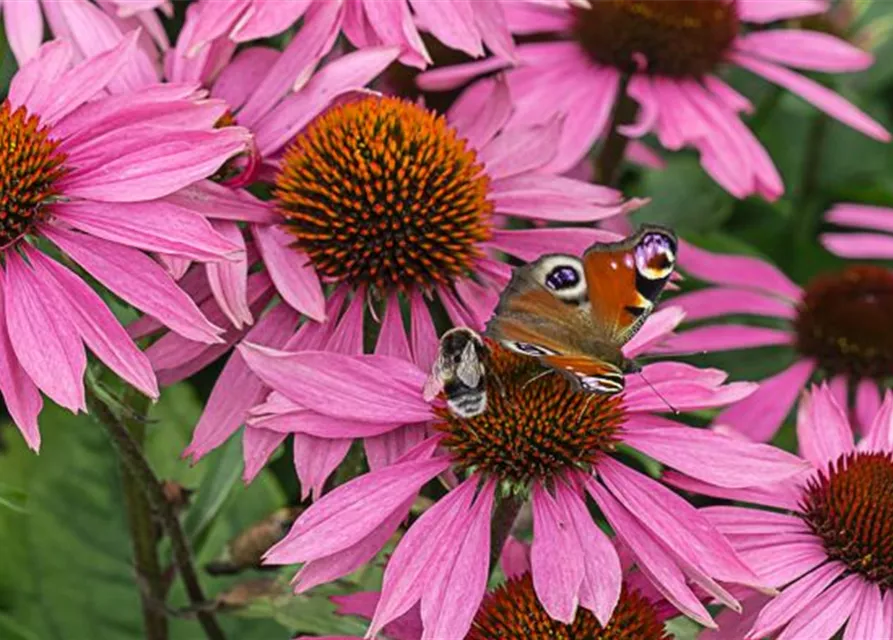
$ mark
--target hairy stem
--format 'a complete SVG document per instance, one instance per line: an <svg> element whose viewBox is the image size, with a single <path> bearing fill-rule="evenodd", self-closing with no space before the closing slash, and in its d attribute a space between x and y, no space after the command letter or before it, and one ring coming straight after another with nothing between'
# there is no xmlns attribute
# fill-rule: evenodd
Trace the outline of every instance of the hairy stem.
<svg viewBox="0 0 893 640"><path fill-rule="evenodd" d="M183 580L186 592L191 604L197 608L204 607L207 603L192 560L189 544L172 507L165 498L162 486L143 455L140 446L126 426L123 420L91 387L88 391L88 402L92 415L105 429L111 438L125 466L137 485L142 491L153 513L158 519L170 539L173 559L179 573ZM200 609L196 614L208 640L225 640L225 636L212 611Z"/></svg>
<svg viewBox="0 0 893 640"><path fill-rule="evenodd" d="M626 94L627 81L625 80L620 87L617 100L609 127L607 138L601 147L595 159L595 182L607 186L615 186L620 176L620 170L627 146L630 140L618 131L619 126L632 123L635 119L638 109L637 103Z"/></svg>
<svg viewBox="0 0 893 640"><path fill-rule="evenodd" d="M122 484L134 557L134 564L138 579L143 584L140 593L145 630L147 640L168 640L168 625L166 615L155 605L155 600L163 600L164 589L157 545L158 541L157 530L148 500L137 479L122 461L120 465L122 477ZM132 420L126 425L136 443L142 443L145 430L144 425ZM143 397L134 397L132 406L135 411L145 410L148 403Z"/></svg>
<svg viewBox="0 0 893 640"><path fill-rule="evenodd" d="M490 561L489 565L490 573L494 570L520 510L524 501L514 495L502 498L498 498L497 506L492 517L491 530Z"/></svg>

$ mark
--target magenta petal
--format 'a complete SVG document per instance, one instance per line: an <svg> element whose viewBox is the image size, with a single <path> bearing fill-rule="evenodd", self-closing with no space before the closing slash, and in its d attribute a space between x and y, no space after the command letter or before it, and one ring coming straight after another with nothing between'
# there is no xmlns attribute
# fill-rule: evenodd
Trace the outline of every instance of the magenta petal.
<svg viewBox="0 0 893 640"><path fill-rule="evenodd" d="M722 412L715 419L715 424L731 426L754 441L768 441L775 434L815 369L815 362L802 359L778 374L764 380L753 394Z"/></svg>
<svg viewBox="0 0 893 640"><path fill-rule="evenodd" d="M302 593L308 591L314 587L335 580L351 573L370 561L385 545L397 529L407 517L414 498L410 498L400 506L374 530L353 546L328 556L313 560L305 564L295 579L295 593ZM375 593L375 601L371 603L371 607L365 610L364 617L371 619L379 594ZM350 613L342 610L338 612L344 614Z"/></svg>
<svg viewBox="0 0 893 640"><path fill-rule="evenodd" d="M390 559L384 573L381 596L366 637L374 637L384 625L408 611L413 604L422 598L431 581L437 578L431 571L446 553L455 556L450 547L463 537L465 529L462 525L467 523L478 480L475 475L451 491L430 508L414 523L398 545Z"/></svg>
<svg viewBox="0 0 893 640"><path fill-rule="evenodd" d="M376 528L399 506L416 495L423 485L449 467L449 460L444 458L406 462L360 476L328 493L301 514L286 537L267 552L264 560L270 564L290 564L321 558L348 548L359 542Z"/></svg>
<svg viewBox="0 0 893 640"><path fill-rule="evenodd" d="M748 565L759 575L767 586L779 588L795 580L825 563L829 559L818 537L810 535L784 535L776 534L765 539L757 538L755 543L748 546L739 542L738 549L741 556Z"/></svg>
<svg viewBox="0 0 893 640"><path fill-rule="evenodd" d="M237 257L241 247L217 233L205 218L189 210L161 201L127 203L107 203L71 202L58 206L58 217L76 229L97 237L144 250L176 255L200 261L210 261Z"/></svg>
<svg viewBox="0 0 893 640"><path fill-rule="evenodd" d="M511 114L513 106L509 89L502 75L489 79L483 79L461 94L448 113L448 119L462 137L466 139L470 148L475 149L480 148L492 140L503 127ZM423 2L427 7L437 3Z"/></svg>
<svg viewBox="0 0 893 640"><path fill-rule="evenodd" d="M567 624L573 622L579 602L580 587L585 577L585 572L579 538L568 516L546 489L536 483L532 493L532 508L534 527L534 537L531 549L531 572L537 597L550 617Z"/></svg>
<svg viewBox="0 0 893 640"><path fill-rule="evenodd" d="M763 0L738 0L736 7L739 18L745 22L766 23L812 15L822 13L828 10L830 3L826 0L774 0L770 3Z"/></svg>
<svg viewBox="0 0 893 640"><path fill-rule="evenodd" d="M708 318L716 318L733 314L748 314L772 317L778 317L790 320L795 317L795 306L789 302L779 298L754 291L721 287L714 287L672 297L672 304L685 309L687 321L693 321Z"/></svg>
<svg viewBox="0 0 893 640"><path fill-rule="evenodd" d="M818 387L814 387L801 398L797 418L797 431L800 454L818 468L825 468L828 463L836 460L841 456L852 451L854 447L853 434L847 416L834 397L826 383Z"/></svg>
<svg viewBox="0 0 893 640"><path fill-rule="evenodd" d="M243 480L246 484L251 482L263 468L269 458L285 439L286 435L259 428L246 428L243 437L243 459L244 463Z"/></svg>
<svg viewBox="0 0 893 640"><path fill-rule="evenodd" d="M709 613L688 586L685 577L677 565L661 550L660 545L608 491L594 480L590 480L585 486L595 500L617 536L630 550L639 568L658 591L683 613L710 629L716 627Z"/></svg>
<svg viewBox="0 0 893 640"><path fill-rule="evenodd" d="M820 236L821 243L829 251L841 257L856 259L890 259L893 255L893 236L885 234L867 233L825 233Z"/></svg>
<svg viewBox="0 0 893 640"><path fill-rule="evenodd" d="M625 443L690 476L721 487L732 488L741 488L766 484L788 479L811 467L800 458L775 447L731 438L713 431L674 426L672 422L650 418L647 423L630 430L623 437ZM645 423L644 416L638 420Z"/></svg>
<svg viewBox="0 0 893 640"><path fill-rule="evenodd" d="M787 28L785 29L758 31L739 36L735 42L735 48L766 60L796 68L833 73L861 71L871 66L874 60L873 55L831 34L814 31Z"/></svg>
<svg viewBox="0 0 893 640"><path fill-rule="evenodd" d="M846 622L855 608L860 592L858 585L862 578L857 575L850 575L829 587L798 614L778 636L778 640L791 640L799 638L826 639L830 640Z"/></svg>
<svg viewBox="0 0 893 640"><path fill-rule="evenodd" d="M5 32L11 49L20 66L30 60L39 49L43 35L43 20L38 0L15 0L11 2L6 2L3 7Z"/></svg>
<svg viewBox="0 0 893 640"><path fill-rule="evenodd" d="M835 224L881 231L893 232L893 208L846 203L834 205L826 214L826 220Z"/></svg>
<svg viewBox="0 0 893 640"><path fill-rule="evenodd" d="M295 469L301 485L303 501L312 494L314 500L318 500L322 492L325 482L331 474L344 459L352 443L352 439L325 439L297 432L294 436L293 456Z"/></svg>
<svg viewBox="0 0 893 640"><path fill-rule="evenodd" d="M664 353L688 354L695 353L705 353L713 351L732 350L791 344L793 337L790 331L782 329L776 329L735 324L722 324L724 325L702 326L687 330L669 338L661 345L660 351Z"/></svg>
<svg viewBox="0 0 893 640"><path fill-rule="evenodd" d="M278 227L254 225L252 231L265 264L277 289L287 303L300 312L319 322L325 321L324 305L325 299L318 276L308 257L289 245L293 242L292 238Z"/></svg>
<svg viewBox="0 0 893 640"><path fill-rule="evenodd" d="M412 360L410 347L404 327L399 299L396 294L391 294L386 301L380 331L375 349L377 355L389 356L406 360Z"/></svg>
<svg viewBox="0 0 893 640"><path fill-rule="evenodd" d="M705 281L735 287L750 289L759 289L797 302L801 297L801 289L779 270L771 264L755 258L741 255L728 255L712 253L685 242L681 242L679 250L680 265L684 271Z"/></svg>
<svg viewBox="0 0 893 640"><path fill-rule="evenodd" d="M60 405L74 412L86 410L83 378L86 368L86 356L81 338L74 324L64 311L52 304L54 296L46 291L54 284L41 282L33 271L16 252L7 252L4 297L8 334L18 361L40 390Z"/></svg>
<svg viewBox="0 0 893 640"><path fill-rule="evenodd" d="M580 605L593 612L602 626L607 627L619 600L622 583L622 570L617 552L610 540L594 521L580 495L563 483L557 483L556 488L556 500L559 508L564 510L570 525L576 532L583 558L584 576L579 593Z"/></svg>
<svg viewBox="0 0 893 640"><path fill-rule="evenodd" d="M493 236L488 242L489 246L526 261L533 261L545 253L554 252L557 247L564 253L580 255L596 242L612 242L622 239L619 235L609 231L580 227L581 228L540 228L517 230L500 229L494 230Z"/></svg>
<svg viewBox="0 0 893 640"><path fill-rule="evenodd" d="M261 399L264 386L260 380L249 368L238 351L231 356L219 376L193 433L192 440L182 455L192 457L193 463L224 442L244 421L249 409ZM280 347L288 340L298 321L297 314L286 305L280 304L266 314L246 336L246 340L274 347Z"/></svg>
<svg viewBox="0 0 893 640"><path fill-rule="evenodd" d="M774 507L791 511L797 511L802 497L802 492L797 482L802 482L810 472L806 471L793 482L785 482L755 487L731 488L721 487L691 478L674 471L665 471L662 477L663 482L674 487L697 494Z"/></svg>
<svg viewBox="0 0 893 640"><path fill-rule="evenodd" d="M97 358L125 380L147 396L157 400L159 394L158 385L148 358L139 350L120 323L97 294L85 283L73 273L36 250L26 250L26 254L36 274L46 286L51 298L60 310L64 311L84 341Z"/></svg>
<svg viewBox="0 0 893 640"><path fill-rule="evenodd" d="M796 516L772 511L733 506L712 506L699 509L699 512L706 517L715 528L722 533L729 535L748 536L787 533L804 533L808 534L810 530L804 520Z"/></svg>
<svg viewBox="0 0 893 640"><path fill-rule="evenodd" d="M856 428L864 437L868 434L870 425L872 424L882 404L880 390L875 380L868 378L864 378L857 383L855 403L855 416Z"/></svg>
<svg viewBox="0 0 893 640"><path fill-rule="evenodd" d="M40 435L38 425L38 416L42 408L43 402L37 387L20 364L13 349L7 329L5 307L3 296L5 274L0 268L0 392L10 415L31 449L38 452L40 445Z"/></svg>
<svg viewBox="0 0 893 640"><path fill-rule="evenodd" d="M859 449L865 451L893 451L893 392L888 390L885 393L883 402L866 431L865 437L859 444Z"/></svg>
<svg viewBox="0 0 893 640"><path fill-rule="evenodd" d="M648 317L640 330L622 348L623 354L631 359L647 351L655 345L663 342L670 336L672 331L682 322L686 314L679 306L666 306Z"/></svg>
<svg viewBox="0 0 893 640"><path fill-rule="evenodd" d="M845 630L842 640L859 640L867 638L882 638L883 634L890 631L893 627L889 625L885 626L883 600L881 592L877 585L864 581L858 584L861 594Z"/></svg>
<svg viewBox="0 0 893 640"><path fill-rule="evenodd" d="M25 105L31 113L41 113L47 102L55 97L52 91L65 72L69 69L73 51L68 41L56 39L41 46L30 60L26 61L19 59L20 69L13 77L10 84L8 99L13 110ZM5 11L4 20L9 24L9 12ZM5 32L10 33L8 26ZM40 36L42 39L42 23Z"/></svg>
<svg viewBox="0 0 893 640"><path fill-rule="evenodd" d="M746 54L732 53L729 57L734 62L744 68L796 94L833 118L872 138L885 142L890 141L890 135L885 128L840 95L812 80L776 64L758 60Z"/></svg>
<svg viewBox="0 0 893 640"><path fill-rule="evenodd" d="M598 466L599 475L612 494L650 531L677 555L715 579L753 586L759 585L759 578L743 564L729 543L704 516L679 496L647 477L607 457Z"/></svg>
<svg viewBox="0 0 893 640"><path fill-rule="evenodd" d="M507 579L519 578L530 571L530 548L527 544L510 535L505 542L500 558L500 566Z"/></svg>
<svg viewBox="0 0 893 640"><path fill-rule="evenodd" d="M237 260L210 262L205 265L209 286L219 306L236 329L252 324L253 318L247 299L247 285L249 264L247 256ZM239 248L239 252L244 255L246 251L244 237L237 223L226 221L213 221L212 225L216 232Z"/></svg>
<svg viewBox="0 0 893 640"><path fill-rule="evenodd" d="M486 592L489 570L490 538L490 523L495 491L495 481L489 481L480 491L465 521L460 539L453 541L452 557L446 556L441 559L438 576L428 584L421 597L421 612L424 629L423 637L432 640L464 637L469 630L475 615ZM478 479L473 478L475 485Z"/></svg>
<svg viewBox="0 0 893 640"><path fill-rule="evenodd" d="M421 371L429 372L435 360L438 347L438 336L429 310L421 293L414 289L410 295L411 346L414 361Z"/></svg>
<svg viewBox="0 0 893 640"><path fill-rule="evenodd" d="M425 438L425 424L411 424L396 427L378 435L364 437L363 443L366 456L370 469L375 470L394 463L399 458L419 443Z"/></svg>
<svg viewBox="0 0 893 640"><path fill-rule="evenodd" d="M293 353L278 351L244 342L237 347L248 364L265 383L284 394L297 403L324 414L368 422L421 422L433 418L430 406L423 400L421 391L426 375L407 362L382 356L353 357L326 351L312 351Z"/></svg>
<svg viewBox="0 0 893 640"><path fill-rule="evenodd" d="M48 225L43 230L44 234L84 269L116 295L164 324L185 338L204 343L219 342L220 329L208 321L195 304L158 265L140 251L86 235Z"/></svg>

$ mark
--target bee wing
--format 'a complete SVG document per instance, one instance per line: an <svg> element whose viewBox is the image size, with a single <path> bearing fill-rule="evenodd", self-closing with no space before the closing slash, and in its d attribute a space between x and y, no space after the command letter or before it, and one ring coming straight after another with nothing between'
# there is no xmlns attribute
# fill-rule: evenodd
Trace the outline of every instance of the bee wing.
<svg viewBox="0 0 893 640"><path fill-rule="evenodd" d="M456 372L457 376L462 383L471 388L476 388L480 384L481 374L481 369L475 346L472 342L468 342L463 349Z"/></svg>
<svg viewBox="0 0 893 640"><path fill-rule="evenodd" d="M443 356L439 354L434 363L431 372L426 380L423 390L423 399L427 402L431 402L443 389Z"/></svg>

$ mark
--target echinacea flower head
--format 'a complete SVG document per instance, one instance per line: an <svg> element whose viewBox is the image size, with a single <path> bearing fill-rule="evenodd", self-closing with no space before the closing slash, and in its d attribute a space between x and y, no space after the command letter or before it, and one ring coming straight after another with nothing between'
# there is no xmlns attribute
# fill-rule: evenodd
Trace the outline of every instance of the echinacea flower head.
<svg viewBox="0 0 893 640"><path fill-rule="evenodd" d="M768 347L786 349L794 361L780 372L764 380L755 394L722 412L715 422L729 426L755 440L767 441L776 433L802 390L814 375L829 381L842 406L850 406L847 399L852 389L854 422L865 429L880 404L880 390L893 372L893 347L888 324L893 310L893 271L872 265L853 265L815 276L803 287L798 286L772 264L751 256L715 254L686 244L680 270L712 286L675 297L672 302L686 310L686 321L706 321L697 326L681 330L658 348L665 353L692 353ZM745 315L769 319L778 326L751 326L724 318Z"/></svg>
<svg viewBox="0 0 893 640"><path fill-rule="evenodd" d="M619 452L631 447L666 464L728 486L753 483L753 478L798 474L804 466L782 451L686 426L652 414L667 406L638 376L630 376L620 399L580 393L562 375L533 367L530 359L492 344L487 386L488 410L472 419L460 419L444 410L442 401L425 402L423 389L427 373L406 360L380 355L345 356L322 351L286 352L243 343L238 349L249 365L274 391L254 412L253 428L311 430L321 438L377 437L398 432L416 444L319 498L296 522L289 534L266 554L269 564L305 563L295 580L298 592L348 574L373 558L405 518L416 494L439 475L450 489L410 527L388 562L369 636L419 604L426 637L462 637L468 632L486 589L491 543L491 519L509 526L523 502L531 502L534 536L531 551L532 585L550 618L572 625L579 608L591 611L602 626L609 623L621 593L620 559L613 545L591 517L585 496L594 499L618 538L662 595L679 610L710 627L712 619L686 581L690 580L732 608L739 605L718 581L760 586L724 541L685 500L627 464ZM670 363L646 365L643 373L665 401L682 410L720 406L752 392L750 384L726 384L723 372ZM630 346L630 355L662 336L679 319L672 309L657 313Z"/></svg>
<svg viewBox="0 0 893 640"><path fill-rule="evenodd" d="M251 305L231 303L233 287L206 294L210 305L216 301L234 319L241 307L249 319L230 337L277 348L293 340L292 348L364 349L355 336L371 335L376 340L384 333L382 321L406 306L412 319L403 340L435 336L433 309L442 308L452 324L483 329L510 274L503 254L527 260L549 251L579 253L594 242L615 235L592 228L533 228L525 222L589 223L624 213L640 202L624 201L619 191L539 171L555 151L560 132L560 121L503 134L502 128L513 106L505 83L496 77L471 99L458 102L447 115L438 115L411 101L362 89L397 57L395 48L373 48L350 53L321 67L301 88L268 108L259 106L253 93L233 101L235 120L253 130L261 159L260 180L271 186L272 199L261 204L269 218L250 227L263 270L251 274L257 283ZM188 453L198 458L226 440L244 422L260 391L241 383L250 372L237 353L229 361L198 425ZM217 347L197 349L176 336L163 336L148 352L163 382L180 379L223 354ZM232 89L236 78L249 77L254 67L237 59L221 73L217 85ZM310 346L300 344L312 331L296 335L300 314L324 323ZM285 307L275 315L263 314L266 292L277 295L269 310ZM248 265L243 263L240 279L248 282ZM334 341L334 335L352 336L346 341ZM258 323L248 328L251 316L259 317Z"/></svg>
<svg viewBox="0 0 893 640"><path fill-rule="evenodd" d="M699 151L703 168L736 198L757 194L774 201L783 191L783 183L766 150L741 120L740 114L752 112L751 102L722 79L722 70L730 64L747 70L794 93L836 119L877 140L890 139L884 128L836 93L790 68L833 73L860 71L872 65L873 56L829 34L797 29L751 30L751 26L819 12L827 5L823 2L767 2L760 0L594 0L589 8L514 5L508 12L515 35L537 35L538 40L517 46L518 65L506 72L516 109L508 126L537 123L560 114L567 119L559 150L548 168L560 172L568 171L587 154L597 140L615 131L627 138L638 138L653 132L664 147L673 151L692 146ZM424 72L417 81L426 90L450 90L481 74L509 66L504 60L490 59Z"/></svg>
<svg viewBox="0 0 893 640"><path fill-rule="evenodd" d="M86 0L0 0L0 11L3 15L4 29L10 48L19 64L24 64L36 54L44 38L45 23L55 38L68 40L74 47L74 55L78 58L91 57L107 46L104 37L110 27L126 33L141 27L140 47L150 54L158 50L165 50L169 46L164 27L156 10L160 11L169 16L173 14L173 6L170 0L100 0L96 4Z"/></svg>
<svg viewBox="0 0 893 640"><path fill-rule="evenodd" d="M810 470L782 482L761 484L739 490L720 490L672 473L669 480L681 487L716 496L784 511L757 509L742 506L709 507L701 511L725 534L764 581L782 593L769 601L758 598L751 604L752 626L744 632L749 640L772 636L781 639L803 638L829 640L843 628L844 639L884 638L893 627L893 423L893 393L888 392L859 443L854 442L853 430L842 407L826 384L806 391L798 409L797 430L801 457L810 464Z"/></svg>
<svg viewBox="0 0 893 640"><path fill-rule="evenodd" d="M148 396L158 397L157 381L146 356L138 349L103 301L70 266L75 264L110 291L188 339L204 343L219 341L221 329L210 323L191 300L143 250L208 261L238 258L239 248L221 236L187 203L200 195L194 186L246 146L246 132L238 128L213 129L224 108L190 86L150 87L138 94L108 96L104 89L136 52L136 31L102 54L73 65L71 48L64 40L47 43L13 78L7 99L0 105L0 190L0 390L12 417L33 449L40 445L36 419L42 405L40 391L72 412L85 409L85 345L117 374ZM50 256L63 255L66 265Z"/></svg>

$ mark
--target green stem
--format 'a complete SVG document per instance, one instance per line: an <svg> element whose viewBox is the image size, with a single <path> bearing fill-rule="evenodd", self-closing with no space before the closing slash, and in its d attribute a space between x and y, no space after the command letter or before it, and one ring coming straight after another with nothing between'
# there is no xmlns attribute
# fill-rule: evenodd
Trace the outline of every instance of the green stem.
<svg viewBox="0 0 893 640"><path fill-rule="evenodd" d="M814 193L821 167L821 157L828 126L829 117L823 113L818 113L813 118L807 137L805 150L804 169L798 194L801 204Z"/></svg>
<svg viewBox="0 0 893 640"><path fill-rule="evenodd" d="M620 170L627 146L631 140L618 131L619 126L629 124L634 121L638 111L638 104L626 94L628 80L624 80L621 84L618 94L619 98L614 108L607 138L601 147L595 160L595 182L607 186L615 186L620 176Z"/></svg>
<svg viewBox="0 0 893 640"><path fill-rule="evenodd" d="M128 429L124 422L94 390L88 386L88 402L91 413L110 436L124 464L138 486L142 491L153 513L158 519L170 539L173 559L184 584L186 592L191 604L198 609L204 607L207 603L194 566L188 541L172 508L165 498L162 486L143 455L139 444ZM196 614L208 640L225 640L224 634L212 611L199 609Z"/></svg>
<svg viewBox="0 0 893 640"><path fill-rule="evenodd" d="M158 541L157 529L148 500L138 481L122 461L120 465L127 517L133 549L135 570L141 585L140 593L146 637L149 640L168 640L168 628L167 619L163 611L159 611L156 602L164 599L163 595L164 589L157 545ZM145 434L144 425L130 420L127 426L135 441L141 444ZM134 406L134 410L146 409L147 402L143 402L142 408Z"/></svg>
<svg viewBox="0 0 893 640"><path fill-rule="evenodd" d="M491 522L491 537L489 569L491 574L497 565L504 546L510 534L523 502L519 497L511 496L499 498Z"/></svg>

